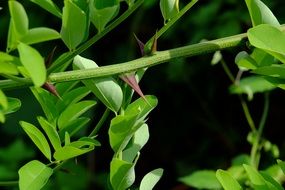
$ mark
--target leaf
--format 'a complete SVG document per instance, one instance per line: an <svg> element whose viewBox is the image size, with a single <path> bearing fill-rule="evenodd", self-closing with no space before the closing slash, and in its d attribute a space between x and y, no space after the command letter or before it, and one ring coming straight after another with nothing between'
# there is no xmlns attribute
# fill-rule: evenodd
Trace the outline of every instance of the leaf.
<svg viewBox="0 0 285 190"><path fill-rule="evenodd" d="M241 79L239 82L239 84L234 84L229 87L229 89L230 93L235 94L247 94L249 100L252 100L254 94L259 93L261 93L275 89L276 87L272 84L262 77L256 76L251 76Z"/></svg>
<svg viewBox="0 0 285 190"><path fill-rule="evenodd" d="M15 1L8 1L9 5L9 7L11 18L11 24L13 25L13 29L15 29L16 35L20 37L24 35L28 32L29 23L28 18L26 12L24 8L19 2Z"/></svg>
<svg viewBox="0 0 285 190"><path fill-rule="evenodd" d="M0 106L2 106L4 110L8 109L8 102L7 98L3 92L4 91L0 90Z"/></svg>
<svg viewBox="0 0 285 190"><path fill-rule="evenodd" d="M134 169L135 163L131 163L115 158L112 159L110 166L111 164L110 178L111 184L113 188L113 189L120 190L125 190L133 184L135 180L135 174Z"/></svg>
<svg viewBox="0 0 285 190"><path fill-rule="evenodd" d="M6 110L4 110L4 113L5 115L13 113L19 110L21 106L21 101L19 99L15 98L8 97L8 106Z"/></svg>
<svg viewBox="0 0 285 190"><path fill-rule="evenodd" d="M14 26L13 21L11 18L10 20L8 33L7 42L7 46L6 48L7 52L8 52L15 49L16 48L17 48L19 38L21 37L19 36L18 36L16 32Z"/></svg>
<svg viewBox="0 0 285 190"><path fill-rule="evenodd" d="M62 39L66 45L70 50L74 50L84 39L87 31L87 24L86 26L87 20L86 22L87 17L86 13L80 9L77 5L72 2L72 0L65 0L64 3L63 13L62 18L62 25L60 34L61 34Z"/></svg>
<svg viewBox="0 0 285 190"><path fill-rule="evenodd" d="M109 134L109 138L110 144L115 153L118 152L122 151L125 148L132 137L133 133L143 124L139 124L135 125L136 121L137 115L133 114L134 115L119 115L112 119L108 134Z"/></svg>
<svg viewBox="0 0 285 190"><path fill-rule="evenodd" d="M102 78L87 80L83 80L84 85L89 88L102 103L107 107L116 113L120 108L122 104L123 98L123 93L121 88L115 80L111 77L106 77ZM93 61L89 59L84 58L78 55L74 59L74 68L79 69L87 69L98 68L97 64Z"/></svg>
<svg viewBox="0 0 285 190"><path fill-rule="evenodd" d="M43 85L45 83L46 77L46 69L44 64L44 60L37 50L23 43L21 43L18 45L18 49L20 56L20 58L21 62L27 71L32 80L35 85L35 86L39 87Z"/></svg>
<svg viewBox="0 0 285 190"><path fill-rule="evenodd" d="M72 90L66 93L61 97L56 104L56 106L59 112L61 112L65 110L68 106L78 102L79 101L85 97L91 92L88 88L84 87L79 87L77 88Z"/></svg>
<svg viewBox="0 0 285 190"><path fill-rule="evenodd" d="M274 187L269 189L284 190L284 188L280 185L282 184L280 184L271 176L269 172L265 171L261 171L260 173L264 179L272 185L274 185L272 186Z"/></svg>
<svg viewBox="0 0 285 190"><path fill-rule="evenodd" d="M246 4L248 8L253 26L256 26L262 24L269 24L273 26L280 26L279 22L278 21L275 17L271 11L262 1L258 0L245 0Z"/></svg>
<svg viewBox="0 0 285 190"><path fill-rule="evenodd" d="M137 155L137 154L143 147L147 142L149 138L148 124L143 124L134 134L132 138L133 138L129 145L128 146L123 152L122 157L122 159L129 162L133 162L133 161Z"/></svg>
<svg viewBox="0 0 285 190"><path fill-rule="evenodd" d="M274 77L282 79L285 79L285 65L274 64L270 66L258 67L260 68L256 69L253 71L252 72L256 74L263 75L267 76Z"/></svg>
<svg viewBox="0 0 285 190"><path fill-rule="evenodd" d="M252 45L265 51L273 56L279 60L283 63L285 63L285 43L285 34L277 28L269 25L267 24L263 24L252 28L248 30L247 34L249 40Z"/></svg>
<svg viewBox="0 0 285 190"><path fill-rule="evenodd" d="M68 106L61 114L58 119L58 124L59 130L61 130L65 128L70 123L84 113L96 104L96 101L86 100L87 101L82 101L78 103Z"/></svg>
<svg viewBox="0 0 285 190"><path fill-rule="evenodd" d="M125 148L135 132L144 124L144 119L157 104L157 100L155 96L146 96L146 98L149 103L148 105L142 98L140 98L128 106L126 110L125 111L124 115L119 115L112 119L108 134L109 134L109 136L110 144L115 153L116 152L120 152Z"/></svg>
<svg viewBox="0 0 285 190"><path fill-rule="evenodd" d="M120 5L118 0L91 0L90 3L90 19L91 21L97 29L99 33L102 32L105 27L109 21L110 21L117 15L119 11Z"/></svg>
<svg viewBox="0 0 285 190"><path fill-rule="evenodd" d="M164 23L166 24L166 22L170 20L174 17L179 13L179 0L160 0L160 9L164 19Z"/></svg>
<svg viewBox="0 0 285 190"><path fill-rule="evenodd" d="M278 159L277 161L278 165L281 169L283 172L284 175L285 173L285 162L281 160Z"/></svg>
<svg viewBox="0 0 285 190"><path fill-rule="evenodd" d="M41 88L31 88L31 90L36 98L37 100L40 104L47 118L47 120L53 124L56 124L56 121L59 116L59 114L56 108L55 103L55 99L57 99L57 98L45 90Z"/></svg>
<svg viewBox="0 0 285 190"><path fill-rule="evenodd" d="M38 190L42 188L47 182L50 177L53 173L53 170L49 167L48 167L44 164L36 160L33 160L21 167L18 172L19 174L19 186L20 190Z"/></svg>
<svg viewBox="0 0 285 190"><path fill-rule="evenodd" d="M217 179L218 179L222 186L225 190L242 190L242 188L238 182L233 178L229 172L222 170L218 169L220 170L217 170L216 175Z"/></svg>
<svg viewBox="0 0 285 190"><path fill-rule="evenodd" d="M62 129L59 131L59 135L62 140L64 137L65 132L67 132L71 135L70 136L76 135L75 134L83 128L90 120L90 118L84 117L80 117L74 120Z"/></svg>
<svg viewBox="0 0 285 190"><path fill-rule="evenodd" d="M244 164L243 167L244 167L247 174L249 178L255 189L270 190L277 189L275 188L274 188L272 184L266 181L262 176L256 169L251 166Z"/></svg>
<svg viewBox="0 0 285 190"><path fill-rule="evenodd" d="M140 184L139 190L152 190L157 183L159 181L163 174L163 169L159 168L160 169L156 169L150 172L144 176Z"/></svg>
<svg viewBox="0 0 285 190"><path fill-rule="evenodd" d="M62 17L61 13L58 7L54 4L52 0L30 0L33 2L49 12L56 16L60 18Z"/></svg>
<svg viewBox="0 0 285 190"><path fill-rule="evenodd" d="M61 148L61 142L58 134L56 130L56 127L49 123L46 119L42 117L37 117L38 121L48 137L51 143L54 148L54 150L56 150L60 148Z"/></svg>
<svg viewBox="0 0 285 190"><path fill-rule="evenodd" d="M244 51L240 52L239 52L235 58L235 62L238 66L240 70L256 69L257 68L257 64L253 58Z"/></svg>
<svg viewBox="0 0 285 190"><path fill-rule="evenodd" d="M17 75L18 73L17 65L18 67L20 64L20 60L16 57L15 57L3 52L0 52L0 73L8 74L13 75Z"/></svg>
<svg viewBox="0 0 285 190"><path fill-rule="evenodd" d="M73 144L71 143L69 144L64 146L56 150L54 154L54 158L57 160L65 160L76 157L91 151L94 149L94 146L89 146L86 148L80 148L73 146ZM90 144L85 144L88 145Z"/></svg>
<svg viewBox="0 0 285 190"><path fill-rule="evenodd" d="M21 38L21 42L25 43L26 44L33 44L48 41L56 39L59 39L61 37L59 33L55 30L49 28L43 27L37 27L39 28L34 28L29 30L26 35L25 35Z"/></svg>
<svg viewBox="0 0 285 190"><path fill-rule="evenodd" d="M50 160L51 160L51 151L48 143L45 137L40 130L33 125L24 121L20 121L20 124L21 126L30 138L43 154Z"/></svg>
<svg viewBox="0 0 285 190"><path fill-rule="evenodd" d="M219 182L216 177L215 172L210 170L202 170L194 172L190 175L179 178L179 181L185 184L195 188L202 189L220 189L221 187L220 183Z"/></svg>
<svg viewBox="0 0 285 190"><path fill-rule="evenodd" d="M157 98L156 97L151 95L146 95L148 96L145 96L146 101L142 98L140 98L135 101L128 106L125 111L125 115L137 113L139 113L138 117L138 121L144 120L145 118L150 112L152 110L157 106L158 102Z"/></svg>

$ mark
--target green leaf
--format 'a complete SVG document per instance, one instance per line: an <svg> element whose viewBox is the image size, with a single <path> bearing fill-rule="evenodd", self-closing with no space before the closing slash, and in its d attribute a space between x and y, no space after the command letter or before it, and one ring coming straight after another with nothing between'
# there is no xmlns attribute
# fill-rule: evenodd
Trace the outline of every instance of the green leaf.
<svg viewBox="0 0 285 190"><path fill-rule="evenodd" d="M278 21L275 17L271 11L262 1L258 0L245 0L246 4L248 8L253 26L256 26L260 24L269 24L275 26L280 26L279 22Z"/></svg>
<svg viewBox="0 0 285 190"><path fill-rule="evenodd" d="M272 190L276 188L273 188L271 184L267 182L266 181L262 176L256 169L251 166L244 164L243 167L244 167L247 174L249 178L255 189L270 190Z"/></svg>
<svg viewBox="0 0 285 190"><path fill-rule="evenodd" d="M284 175L285 173L285 162L281 160L277 160L278 165L281 169L283 172Z"/></svg>
<svg viewBox="0 0 285 190"><path fill-rule="evenodd" d="M27 71L32 80L35 85L35 86L39 87L43 85L45 83L46 79L46 70L43 57L41 56L37 50L23 43L21 43L18 45L18 49L20 56L20 58L21 62Z"/></svg>
<svg viewBox="0 0 285 190"><path fill-rule="evenodd" d="M164 19L164 23L165 23L170 20L174 17L179 13L179 0L160 0L160 9Z"/></svg>
<svg viewBox="0 0 285 190"><path fill-rule="evenodd" d="M163 169L159 168L160 169L156 169L150 172L144 176L140 184L139 190L152 190L157 183L159 181L163 174Z"/></svg>
<svg viewBox="0 0 285 190"><path fill-rule="evenodd" d="M90 118L84 117L80 117L74 120L62 129L59 132L60 139L63 139L66 131L67 132L71 135L70 136L76 135L75 134L78 132L90 121Z"/></svg>
<svg viewBox="0 0 285 190"><path fill-rule="evenodd" d="M20 64L20 60L16 57L15 57L3 52L0 52L0 74L2 73L6 74L15 75L19 74L18 73L17 65L18 67Z"/></svg>
<svg viewBox="0 0 285 190"><path fill-rule="evenodd" d="M262 50L257 48L255 48L251 54L250 57L255 60L256 64L257 62L258 67L269 66L275 63L276 61L274 57Z"/></svg>
<svg viewBox="0 0 285 190"><path fill-rule="evenodd" d="M42 188L47 182L50 177L53 173L53 170L49 167L48 167L44 164L36 160L33 160L21 167L18 172L19 174L19 186L20 190L38 190Z"/></svg>
<svg viewBox="0 0 285 190"><path fill-rule="evenodd" d="M63 112L66 108L67 107L75 103L76 103L85 97L91 92L88 88L84 87L79 87L77 88L72 90L66 93L62 96L60 97L62 98L60 101L60 98L56 104L56 107L59 112Z"/></svg>
<svg viewBox="0 0 285 190"><path fill-rule="evenodd" d="M111 124L109 130L109 136L110 144L114 152L119 152L123 150L127 145L135 132L142 124L143 123L135 125L137 117L138 116L134 114L132 115L123 115L125 116L119 115L117 116L111 120Z"/></svg>
<svg viewBox="0 0 285 190"><path fill-rule="evenodd" d="M19 99L15 98L8 97L8 106L6 110L4 110L4 113L5 115L13 113L19 110L21 106L21 101ZM1 100L1 96L0 98Z"/></svg>
<svg viewBox="0 0 285 190"><path fill-rule="evenodd" d="M151 95L146 95L148 96L145 96L146 101L142 98L140 98L135 101L128 106L125 111L125 115L137 113L139 113L138 117L138 121L141 121L145 119L145 118L150 112L152 110L157 106L158 102L157 98L156 97Z"/></svg>
<svg viewBox="0 0 285 190"><path fill-rule="evenodd" d="M4 110L8 109L8 102L7 98L3 92L4 91L0 90L0 106L2 106Z"/></svg>
<svg viewBox="0 0 285 190"><path fill-rule="evenodd" d="M273 56L279 60L283 63L285 63L285 38L285 34L277 28L269 25L267 24L263 24L252 28L248 30L247 34L249 40L252 45L265 51Z"/></svg>
<svg viewBox="0 0 285 190"><path fill-rule="evenodd" d="M8 1L9 5L9 9L11 17L11 25L12 23L14 30L15 28L16 35L20 37L24 35L28 32L29 23L27 15L25 10L23 6L18 2L13 0L14 1L9 0L11 1Z"/></svg>
<svg viewBox="0 0 285 190"><path fill-rule="evenodd" d="M156 97L152 96L145 96L146 100L147 98L148 104L144 99L140 98L128 106L124 113L124 115L119 115L115 117L115 118L111 120L111 124L109 130L109 136L110 144L114 152L119 152L123 150L127 145L134 134L144 123L145 118L153 108L157 105L157 101Z"/></svg>
<svg viewBox="0 0 285 190"><path fill-rule="evenodd" d="M270 172L265 171L261 171L260 173L264 179L272 185L273 185L274 188L270 188L270 189L283 190L285 189L281 186L281 184L276 181L269 173ZM279 177L278 175L277 178Z"/></svg>
<svg viewBox="0 0 285 190"><path fill-rule="evenodd" d="M40 130L33 125L29 123L22 121L20 121L20 124L21 126L30 138L43 154L50 160L51 160L51 152L50 147L45 137Z"/></svg>
<svg viewBox="0 0 285 190"><path fill-rule="evenodd" d="M239 52L235 58L235 62L241 70L255 69L257 68L257 64L253 58L244 51L240 52Z"/></svg>
<svg viewBox="0 0 285 190"><path fill-rule="evenodd" d="M69 145L70 143L70 136L68 132L65 132L64 140L65 144L65 146Z"/></svg>
<svg viewBox="0 0 285 190"><path fill-rule="evenodd" d="M117 113L120 108L123 100L123 93L120 86L118 84L112 77L104 77L106 78L101 78L88 80L84 80L82 81L85 85L87 87L92 91L99 100L103 102L105 106L106 106L113 111ZM79 69L88 69L97 68L98 66L95 62L89 59L84 58L78 55L74 59L74 68Z"/></svg>
<svg viewBox="0 0 285 190"><path fill-rule="evenodd" d="M193 173L190 175L179 178L179 181L185 184L195 188L202 189L220 189L221 187L220 183L219 182L216 177L215 172L210 170L200 170L202 171L197 171Z"/></svg>
<svg viewBox="0 0 285 190"><path fill-rule="evenodd" d="M225 171L219 169L218 171L217 169L216 176L217 178L225 190L242 190L242 188L238 182L233 178L229 172Z"/></svg>
<svg viewBox="0 0 285 190"><path fill-rule="evenodd" d="M82 101L78 103L68 106L61 114L58 119L58 126L60 130L64 129L66 126L84 113L96 104L96 101L91 101L85 100L87 101Z"/></svg>
<svg viewBox="0 0 285 190"><path fill-rule="evenodd" d="M257 93L261 93L275 89L276 87L272 84L262 77L256 76L249 76L251 77L247 77L240 80L238 84L235 84L231 85L229 89L230 93L235 94L247 94L249 100L252 100L254 94Z"/></svg>
<svg viewBox="0 0 285 190"><path fill-rule="evenodd" d="M90 19L91 21L97 29L99 33L102 32L105 27L109 21L110 21L117 15L119 11L120 5L118 0L91 0L90 3Z"/></svg>
<svg viewBox="0 0 285 190"><path fill-rule="evenodd" d="M86 26L87 21L87 17L86 13L79 8L76 4L74 4L72 0L65 0L64 3L63 13L62 18L62 25L60 34L61 34L62 39L66 45L70 50L74 50L84 39L87 31L87 24Z"/></svg>
<svg viewBox="0 0 285 190"><path fill-rule="evenodd" d="M285 79L285 65L274 64L270 66L259 67L261 68L256 69L253 71L252 72L256 74L263 75L271 77L277 77L275 78Z"/></svg>
<svg viewBox="0 0 285 190"><path fill-rule="evenodd" d="M56 130L56 126L54 126L48 122L45 118L41 117L37 117L38 121L48 137L51 143L55 150L59 149L60 147L61 149L61 142L58 134Z"/></svg>
<svg viewBox="0 0 285 190"><path fill-rule="evenodd" d="M19 38L21 37L19 36L18 36L16 32L14 27L13 20L10 20L8 33L7 42L7 46L6 48L7 52L8 52L15 49L16 48L17 48Z"/></svg>
<svg viewBox="0 0 285 190"><path fill-rule="evenodd" d="M125 190L133 184L135 180L135 175L134 168L135 164L131 163L115 158L113 158L112 162L111 160L110 178L111 184L113 188L113 189L120 190Z"/></svg>
<svg viewBox="0 0 285 190"><path fill-rule="evenodd" d="M30 0L35 3L52 14L60 18L62 17L60 16L62 16L60 11L58 7L54 4L52 0Z"/></svg>
<svg viewBox="0 0 285 190"><path fill-rule="evenodd" d="M147 142L149 138L148 124L143 124L134 134L132 138L132 140L125 150L124 150L122 155L122 159L129 162L133 162L133 161L137 155L137 154Z"/></svg>
<svg viewBox="0 0 285 190"><path fill-rule="evenodd" d="M56 121L59 116L59 114L56 108L55 103L55 99L57 99L57 97L56 97L45 90L41 88L31 88L31 90L36 98L37 100L40 104L49 122L53 123L51 124L56 124Z"/></svg>
<svg viewBox="0 0 285 190"><path fill-rule="evenodd" d="M90 143L80 144L82 145L81 147L77 147L76 144L72 143L69 144L64 146L56 150L54 154L54 158L57 160L65 160L76 157L91 151L94 149L94 146L89 144ZM82 148L80 148L84 146L89 146L86 148L87 147Z"/></svg>
<svg viewBox="0 0 285 190"><path fill-rule="evenodd" d="M56 39L59 39L61 37L59 33L55 30L49 28L43 27L37 27L39 28L34 28L29 30L26 35L25 35L21 38L21 42L25 43L26 44L33 44L48 41Z"/></svg>

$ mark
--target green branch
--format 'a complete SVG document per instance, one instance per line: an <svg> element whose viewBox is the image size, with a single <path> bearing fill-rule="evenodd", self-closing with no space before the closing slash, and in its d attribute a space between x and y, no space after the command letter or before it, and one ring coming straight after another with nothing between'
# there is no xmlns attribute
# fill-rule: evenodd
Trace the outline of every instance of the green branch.
<svg viewBox="0 0 285 190"><path fill-rule="evenodd" d="M163 51L157 51L154 55L137 59L130 61L122 63L106 66L98 67L100 68L82 70L68 71L50 74L49 78L48 80L55 83L93 78L104 77L138 70L138 69L150 67L163 63L169 62L171 59L183 57L189 57L208 53L228 48L235 47L243 43L246 38L247 38L246 33L241 34L209 41L186 46ZM0 89L11 89L30 86L32 85L31 79L25 79L24 83L20 83L15 81L9 80L4 80L0 81Z"/></svg>

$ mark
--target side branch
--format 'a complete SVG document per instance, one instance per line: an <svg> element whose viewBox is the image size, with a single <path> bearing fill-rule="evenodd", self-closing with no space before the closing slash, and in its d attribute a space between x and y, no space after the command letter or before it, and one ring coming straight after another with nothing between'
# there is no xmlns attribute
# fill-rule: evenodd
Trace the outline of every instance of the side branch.
<svg viewBox="0 0 285 190"><path fill-rule="evenodd" d="M68 71L50 74L48 80L52 82L56 83L68 81L87 79L117 75L122 73L134 71L143 68L151 67L159 64L169 62L171 59L183 57L189 57L204 54L237 46L244 43L247 37L246 33L241 34L209 41L181 47L163 51L157 51L154 55L137 59L130 61L122 63L111 65L99 67L100 68L82 70ZM13 89L15 88L31 86L32 84L31 79L25 79L20 83L15 81L9 80L4 80L0 81L0 89Z"/></svg>

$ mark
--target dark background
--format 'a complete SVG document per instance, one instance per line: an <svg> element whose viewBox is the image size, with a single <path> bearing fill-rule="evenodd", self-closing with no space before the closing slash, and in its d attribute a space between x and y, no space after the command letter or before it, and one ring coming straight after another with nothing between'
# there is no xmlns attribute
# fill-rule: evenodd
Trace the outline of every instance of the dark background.
<svg viewBox="0 0 285 190"><path fill-rule="evenodd" d="M249 154L251 145L245 140L250 129L245 119L238 96L230 94L228 88L231 83L220 64L211 66L212 53L189 58L178 59L148 69L140 84L144 93L156 95L160 103L150 115L148 121L150 133L150 138L147 144L142 150L136 169L137 179L137 184L146 173L158 167L164 168L164 174L156 189L189 189L176 180L180 177L187 175L196 170L205 169L225 169L230 166L231 159L240 154ZM250 19L245 3L239 0L216 0L214 1L200 1L167 32L158 41L158 50L164 50L195 43L205 39L209 40L228 36L245 32L251 26ZM118 63L134 59L139 57L139 50L133 36L133 32L143 41L147 41L163 24L163 19L160 13L158 0L146 0L143 6L121 25L89 49L83 55L94 60L99 65L106 65ZM17 169L28 160L41 157L29 139L25 136L18 123L21 119L35 123L34 117L42 114L39 106L32 94L27 88L5 92L8 96L21 98L23 105L17 113L8 116L7 121L0 129L1 136L0 163L0 180L17 179ZM104 189L112 155L107 136L108 124L102 130L98 136L103 145L87 156L80 158L77 166L71 163L75 175L59 174L51 180L50 187L61 189L87 189L86 183L91 188ZM284 100L284 91L278 89L270 92L270 111L263 136L280 147L280 158L285 159L283 134ZM30 21L30 27L41 26L48 26L60 30L61 21L47 13L32 3L26 0L20 2L25 5ZM0 5L4 8L0 12L0 44L1 52L5 50L9 18L6 1L1 1ZM253 116L254 121L258 124L263 108L263 94L256 94L248 104ZM285 18L284 9L285 3L281 0L276 1L264 0L265 4L269 6L280 22L284 23ZM238 70L234 63L235 56L239 51L246 50L246 47L239 47L221 52L225 61L235 75ZM62 42L54 41L36 46L45 57L57 45L57 56L66 50ZM11 153L13 159L6 159L2 154L7 154L7 147L20 139L25 151ZM90 128L95 125L102 113L101 109L88 114L94 115L94 122L90 124ZM272 159L265 154L261 163L261 167L272 164ZM184 6L187 1L180 0L180 7ZM87 167L90 172L87 175L83 167ZM122 5L122 12L127 7ZM11 172L9 177L5 171ZM90 179L87 183L86 179Z"/></svg>

